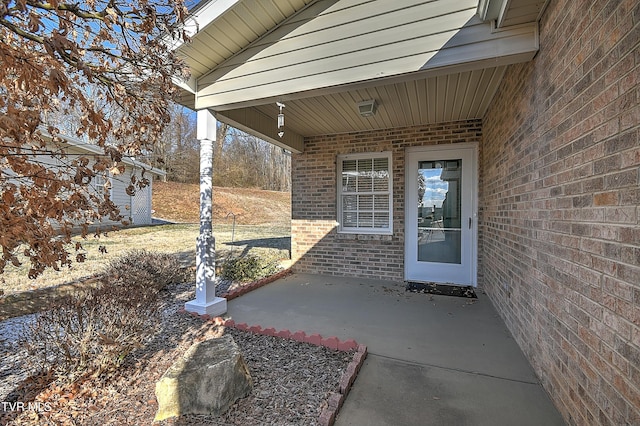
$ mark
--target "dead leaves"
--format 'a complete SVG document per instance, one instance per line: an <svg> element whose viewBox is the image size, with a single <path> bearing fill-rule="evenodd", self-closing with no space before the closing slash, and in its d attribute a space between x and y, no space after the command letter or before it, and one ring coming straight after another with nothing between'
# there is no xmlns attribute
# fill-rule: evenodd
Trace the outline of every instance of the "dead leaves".
<svg viewBox="0 0 640 426"><path fill-rule="evenodd" d="M159 138L169 117L169 103L176 89L172 82L175 76L186 75L183 63L161 41L163 34L181 23L183 6L180 0L164 14L147 5L147 0L92 0L82 3L66 3L62 0L53 0L45 3L28 0L16 0L12 8L0 1L0 111L0 206L0 227L3 231L0 258L0 273L7 263L16 263L14 252L23 242L30 246L31 275L36 277L45 267L60 267L74 258L62 245L53 243L59 230L66 236L71 225L56 229L48 225L48 219L71 223L94 222L102 217L117 218L114 206L87 192L97 173L109 172L112 177L124 174L123 156L150 150ZM38 128L47 128L55 143L61 134L88 138L106 152L98 159L81 158L75 163L64 151L48 145ZM58 171L51 171L51 162L59 166ZM26 189L20 191L12 184ZM100 212L94 211L98 203Z"/></svg>
<svg viewBox="0 0 640 426"><path fill-rule="evenodd" d="M111 374L98 377L82 377L73 383L49 382L40 387L37 395L31 395L31 399L49 403L52 409L35 417L24 412L12 424L19 425L48 424L65 425L69 424L84 425L150 425L158 406L154 396L155 384L166 370L197 340L215 337L222 331L211 322L205 322L187 315L178 315L174 312L183 305L182 296L193 291L192 284L182 284L171 288L171 295L166 300L168 314L156 326L164 331ZM255 386L250 396L237 402L225 416L216 418L205 416L185 420L179 424L236 424L246 425L269 424L315 424L329 393L334 391L352 355L297 342L237 331L234 337L249 365Z"/></svg>

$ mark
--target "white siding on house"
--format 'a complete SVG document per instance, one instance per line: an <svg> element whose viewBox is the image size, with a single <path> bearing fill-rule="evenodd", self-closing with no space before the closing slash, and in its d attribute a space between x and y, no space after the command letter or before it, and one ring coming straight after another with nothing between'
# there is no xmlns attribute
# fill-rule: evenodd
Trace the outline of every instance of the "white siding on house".
<svg viewBox="0 0 640 426"><path fill-rule="evenodd" d="M126 189L130 181L132 168L128 165L123 174L111 177L112 191L112 201L120 208L120 213L124 218L126 220L130 221L131 209L131 197L126 193ZM101 223L114 223L109 221L104 221Z"/></svg>
<svg viewBox="0 0 640 426"><path fill-rule="evenodd" d="M123 218L134 225L152 224L152 176L165 173L162 170L146 168L145 177L149 178L149 185L145 188L137 190L135 196L128 195L126 190L131 181L132 174L140 179L144 165L132 159L124 159L124 173L117 175L108 174L105 176L98 176L92 180L88 187L89 191L96 193L108 183L110 187L110 198L118 207ZM57 155L45 154L40 154L30 160L41 164L55 170L66 172L70 174L75 173L71 162L81 157L86 157L89 161L88 167L91 168L97 155L103 155L100 147L87 144L73 138L67 138L69 143L61 145L50 143L48 149ZM105 225L116 225L122 223L105 219L99 223ZM16 179L15 183L19 185L29 183L22 179ZM65 158L58 154L63 148L65 152Z"/></svg>
<svg viewBox="0 0 640 426"><path fill-rule="evenodd" d="M131 175L135 175L140 178L141 169L127 165L124 173L118 176L112 177L112 200L120 209L120 214L133 225L138 225L151 224L152 220L151 210L152 180L150 179L149 185L143 189L136 189L134 196L127 194L126 190L131 180ZM105 221L102 223L114 223L109 221Z"/></svg>
<svg viewBox="0 0 640 426"><path fill-rule="evenodd" d="M284 94L305 93L310 96L314 90L333 88L364 81L430 71L435 72L440 68L463 65L473 70L473 63L491 60L493 66L532 58L537 50L537 24L531 24L494 32L490 23L481 22L476 15L477 0L416 2L412 0L377 3L374 9L368 1L341 0L311 20L306 15L316 11L305 10L223 64L197 80L196 109L208 107L223 110L231 106L255 105L257 100L276 98Z"/></svg>
<svg viewBox="0 0 640 426"><path fill-rule="evenodd" d="M285 19L303 8L310 3L315 3L312 7L321 2L310 0L267 1L263 0L237 1L233 0L213 0L190 11L192 15L185 21L185 29L190 34L196 33L190 42L179 44L179 54L188 61L193 74L199 76L207 72L250 44L269 31L278 22Z"/></svg>
<svg viewBox="0 0 640 426"><path fill-rule="evenodd" d="M191 80L183 85L182 103L194 109L211 109L219 120L294 152L304 152L304 137L482 118L507 65L532 60L539 48L538 25L532 17L538 16L547 1L525 0L502 1L498 0L289 0L285 2L242 0L235 2L213 0L205 5L216 10L215 18L207 19L204 9L196 9L193 18L200 22L199 29L190 42L176 47L192 70ZM355 107L357 102L375 98L379 107L376 116L363 118L358 115ZM287 104L284 136L280 138L273 123L278 113L275 101Z"/></svg>

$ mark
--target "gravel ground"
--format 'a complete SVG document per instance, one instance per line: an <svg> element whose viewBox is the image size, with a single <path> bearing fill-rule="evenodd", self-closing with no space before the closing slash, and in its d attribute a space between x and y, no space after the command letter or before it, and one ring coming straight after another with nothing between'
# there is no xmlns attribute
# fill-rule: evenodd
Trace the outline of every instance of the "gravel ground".
<svg viewBox="0 0 640 426"><path fill-rule="evenodd" d="M211 323L176 312L193 296L194 283L170 286L164 293L165 307L160 331L146 347L132 354L115 374L105 377L91 378L79 383L68 384L37 378L27 378L25 355L14 343L34 316L25 316L0 322L0 402L38 402L48 409L39 411L5 410L0 404L0 424L19 425L44 425L65 424L88 425L142 425L151 424L157 408L154 390L156 382L178 357L193 343L227 333L231 333L242 351L254 383L253 392L247 397L240 400L223 416L186 416L157 423L163 425L315 425L330 393L337 391L339 380L353 354L278 338L258 335L231 329L224 330Z"/></svg>
<svg viewBox="0 0 640 426"><path fill-rule="evenodd" d="M26 325L35 319L35 314L13 318L0 322L0 401L7 401L8 396L16 385L27 378L27 372L23 364L26 356L26 351L20 349L16 343L19 337L23 334ZM2 411L0 406L0 416Z"/></svg>

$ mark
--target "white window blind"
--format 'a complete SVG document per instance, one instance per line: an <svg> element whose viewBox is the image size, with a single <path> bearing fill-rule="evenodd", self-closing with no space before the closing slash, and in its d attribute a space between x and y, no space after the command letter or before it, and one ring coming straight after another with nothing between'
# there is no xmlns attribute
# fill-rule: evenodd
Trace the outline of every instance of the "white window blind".
<svg viewBox="0 0 640 426"><path fill-rule="evenodd" d="M338 218L339 232L392 234L392 187L391 164L391 151L381 153L353 154L338 156Z"/></svg>

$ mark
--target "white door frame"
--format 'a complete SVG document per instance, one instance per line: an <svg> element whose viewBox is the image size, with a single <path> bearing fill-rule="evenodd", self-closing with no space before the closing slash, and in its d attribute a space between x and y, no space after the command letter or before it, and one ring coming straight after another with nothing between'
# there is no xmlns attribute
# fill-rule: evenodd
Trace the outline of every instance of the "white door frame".
<svg viewBox="0 0 640 426"><path fill-rule="evenodd" d="M416 253L412 245L417 243L417 227L414 226L417 221L417 207L412 210L408 202L410 197L414 197L413 193L417 194L417 182L411 182L409 170L416 165L410 159L418 154L450 151L452 156L459 155L460 150L470 150L472 162L469 172L470 176L463 180L463 185L470 185L471 193L470 218L464 218L464 227L470 219L471 231L470 276L468 282L456 282L448 281L443 283L450 284L477 286L478 248L478 143L456 143L454 144L422 146L418 147L410 147L405 149L405 189L404 193L405 201L405 232L404 275L406 281L420 281L411 277L412 273L409 269L409 256ZM410 235L411 231L415 233L415 238Z"/></svg>

